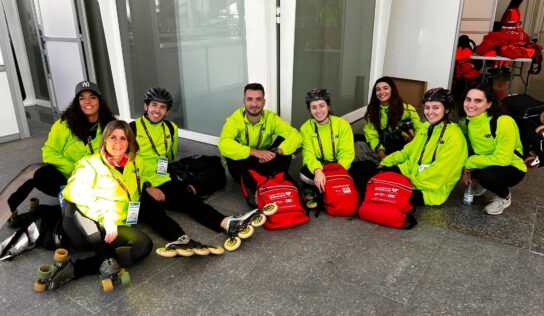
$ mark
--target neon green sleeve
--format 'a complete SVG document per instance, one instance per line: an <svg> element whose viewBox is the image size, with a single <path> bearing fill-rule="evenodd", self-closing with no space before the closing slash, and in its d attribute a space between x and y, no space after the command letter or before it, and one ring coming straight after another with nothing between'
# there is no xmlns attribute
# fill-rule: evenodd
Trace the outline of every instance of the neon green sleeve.
<svg viewBox="0 0 544 316"><path fill-rule="evenodd" d="M289 155L293 154L296 150L302 143L302 138L298 131L293 127L282 119L278 115L274 115L272 119L273 121L272 123L273 129L272 131L274 135L280 136L284 138L284 141L277 147L282 149L284 155Z"/></svg>
<svg viewBox="0 0 544 316"><path fill-rule="evenodd" d="M408 114L408 119L409 117L412 121L414 128L414 132L417 132L421 125L422 124L421 121L420 117L417 111L414 106L405 103L405 112L409 113Z"/></svg>
<svg viewBox="0 0 544 316"><path fill-rule="evenodd" d="M309 170L312 174L317 169L322 169L323 167L316 154L314 144L315 133L313 129L311 124L312 120L310 119L301 126L300 133L302 137L302 151L303 163Z"/></svg>
<svg viewBox="0 0 544 316"><path fill-rule="evenodd" d="M517 126L514 120L510 116L504 115L499 117L497 123L496 136L494 142L494 149L490 154L484 155L478 155L476 154L469 157L466 163L466 167L469 169L481 169L490 166L508 166L512 164L512 161L515 154L514 152L516 148L516 135L518 135Z"/></svg>
<svg viewBox="0 0 544 316"><path fill-rule="evenodd" d="M375 151L384 150L384 146L381 144L377 147L379 143L379 135L378 131L374 126L374 124L369 121L366 121L363 127L363 132L365 136L367 142L372 150Z"/></svg>
<svg viewBox="0 0 544 316"><path fill-rule="evenodd" d="M63 153L70 138L70 132L67 126L61 120L57 120L53 125L49 133L47 140L42 148L42 156L43 162L50 164L56 167L60 172L66 176L70 175L74 167L74 163L64 157Z"/></svg>
<svg viewBox="0 0 544 316"><path fill-rule="evenodd" d="M250 154L250 147L239 143L236 139L240 130L239 123L238 125L234 116L228 117L225 124L223 127L218 144L218 147L222 156L235 160L240 160L248 158Z"/></svg>
<svg viewBox="0 0 544 316"><path fill-rule="evenodd" d="M349 123L342 118L336 118L338 131L339 138L337 142L338 144L337 153L337 157L338 163L344 167L347 171L349 169L355 157L355 152L353 131Z"/></svg>

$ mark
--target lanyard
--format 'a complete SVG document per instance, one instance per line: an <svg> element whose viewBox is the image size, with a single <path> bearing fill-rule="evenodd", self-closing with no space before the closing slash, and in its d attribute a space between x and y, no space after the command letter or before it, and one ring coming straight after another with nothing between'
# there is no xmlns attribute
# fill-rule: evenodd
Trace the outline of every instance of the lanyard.
<svg viewBox="0 0 544 316"><path fill-rule="evenodd" d="M447 123L444 123L438 140L434 150L432 158L431 163L434 162L438 146L442 140L444 134L447 127ZM421 153L418 163L418 165L421 165L422 159L425 152L425 150L429 140L430 140L430 136L429 138L425 144Z"/></svg>
<svg viewBox="0 0 544 316"><path fill-rule="evenodd" d="M91 135L90 137L89 135L87 139L87 144L89 148L91 155L95 154L94 153L94 150L91 143L92 139Z"/></svg>
<svg viewBox="0 0 544 316"><path fill-rule="evenodd" d="M129 200L130 201L132 200L128 189L124 184L124 183L120 181L120 180L111 169L111 168L108 167L113 177L116 181L126 193ZM138 196L141 196L140 181L139 171L135 164L134 160L133 163L134 165L136 178L138 191Z"/></svg>
<svg viewBox="0 0 544 316"><path fill-rule="evenodd" d="M158 156L161 156L158 151L154 142L148 131L147 127L143 118L142 116L141 118L141 122L144 129L152 147ZM161 122L161 126L163 130L164 139L165 155L163 156L166 156L168 151L167 148L167 143L168 135L166 135L166 132L164 126L164 122Z"/></svg>
<svg viewBox="0 0 544 316"><path fill-rule="evenodd" d="M332 148L333 156L333 162L337 162L336 161L335 142L334 139L333 127L332 120L330 120L330 131ZM314 129L317 136L317 138L322 157L322 160L325 161L325 156L322 143L320 136L318 132L317 124L314 119Z"/></svg>
<svg viewBox="0 0 544 316"><path fill-rule="evenodd" d="M263 114L263 126L260 128L258 137L257 142L255 146L257 149L262 139L262 134L265 129L265 126L264 121L265 123L264 112ZM249 136L248 125L246 121L245 124L245 135L247 142L247 146L250 146L250 141ZM247 116L244 110L244 114L247 118Z"/></svg>

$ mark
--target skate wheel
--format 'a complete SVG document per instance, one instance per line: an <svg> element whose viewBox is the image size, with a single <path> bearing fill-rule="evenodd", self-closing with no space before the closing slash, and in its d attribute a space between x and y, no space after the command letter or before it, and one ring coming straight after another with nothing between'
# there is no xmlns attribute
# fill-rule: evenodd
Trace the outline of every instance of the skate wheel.
<svg viewBox="0 0 544 316"><path fill-rule="evenodd" d="M208 248L210 252L210 254L219 255L223 254L225 251L223 247L219 246L208 246Z"/></svg>
<svg viewBox="0 0 544 316"><path fill-rule="evenodd" d="M193 185L189 184L188 186L187 184L187 190L194 195L197 195L197 191L195 187Z"/></svg>
<svg viewBox="0 0 544 316"><path fill-rule="evenodd" d="M131 283L131 279L130 275L126 270L122 269L119 274L119 279L120 277L121 283L124 287L125 286L129 285Z"/></svg>
<svg viewBox="0 0 544 316"><path fill-rule="evenodd" d="M536 133L539 134L543 134L544 132L544 125L537 127L535 130Z"/></svg>
<svg viewBox="0 0 544 316"><path fill-rule="evenodd" d="M275 213L278 209L278 207L276 203L272 203L265 205L262 210L263 214L267 216L269 216Z"/></svg>
<svg viewBox="0 0 544 316"><path fill-rule="evenodd" d="M47 284L41 280L40 279L36 279L34 285L34 290L39 293L41 293L45 292L47 288Z"/></svg>
<svg viewBox="0 0 544 316"><path fill-rule="evenodd" d="M252 236L254 232L254 230L253 226L249 225L248 226L238 232L238 237L242 239L246 239Z"/></svg>
<svg viewBox="0 0 544 316"><path fill-rule="evenodd" d="M168 257L169 258L177 256L177 252L176 250L168 249L167 249L163 247L156 249L156 253L160 256L164 257Z"/></svg>
<svg viewBox="0 0 544 316"><path fill-rule="evenodd" d="M262 214L259 214L251 223L251 225L255 227L259 227L263 225L266 221L266 216Z"/></svg>
<svg viewBox="0 0 544 316"><path fill-rule="evenodd" d="M205 256L210 254L210 251L208 247L206 246L203 246L194 248L193 249L194 254L201 256Z"/></svg>
<svg viewBox="0 0 544 316"><path fill-rule="evenodd" d="M104 293L106 293L110 292L113 288L113 283L111 279L109 278L104 278L101 282Z"/></svg>
<svg viewBox="0 0 544 316"><path fill-rule="evenodd" d="M41 280L48 280L52 274L53 270L51 265L48 264L44 264L40 266L38 270L38 278Z"/></svg>
<svg viewBox="0 0 544 316"><path fill-rule="evenodd" d="M314 200L309 200L311 201L307 201L305 205L307 209L311 209L309 210L316 209L318 206L318 202Z"/></svg>
<svg viewBox="0 0 544 316"><path fill-rule="evenodd" d="M224 248L228 251L234 251L238 249L241 245L242 241L241 240L239 237L232 237L228 239L227 239L224 244Z"/></svg>
<svg viewBox="0 0 544 316"><path fill-rule="evenodd" d="M176 251L179 256L188 257L193 256L195 253L193 249L194 248L177 248Z"/></svg>
<svg viewBox="0 0 544 316"><path fill-rule="evenodd" d="M34 209L38 207L39 205L39 199L34 197L29 199L29 209Z"/></svg>
<svg viewBox="0 0 544 316"><path fill-rule="evenodd" d="M67 261L68 257L68 250L67 250L63 248L58 248L55 252L54 257L54 261L60 263Z"/></svg>

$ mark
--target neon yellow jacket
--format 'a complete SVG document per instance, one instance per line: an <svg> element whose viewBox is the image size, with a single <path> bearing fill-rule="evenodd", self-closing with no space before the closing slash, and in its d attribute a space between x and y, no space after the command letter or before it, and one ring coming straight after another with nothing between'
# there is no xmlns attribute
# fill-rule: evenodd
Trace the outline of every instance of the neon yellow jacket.
<svg viewBox="0 0 544 316"><path fill-rule="evenodd" d="M428 136L428 130L431 124L424 122L411 142L405 145L403 149L390 154L381 161L381 165L386 166L398 166L402 174L409 178L414 188L422 191L424 201L425 205L439 205L445 202L461 176L463 167L468 155L466 140L461 130L457 124L453 123L448 124L440 143L438 143L444 123L435 126L429 139ZM421 163L423 165L428 164L429 166L420 172L418 162L425 147L425 151ZM436 155L434 161L431 160L436 147Z"/></svg>
<svg viewBox="0 0 544 316"><path fill-rule="evenodd" d="M507 115L502 115L497 119L496 138L491 137L490 122L491 118L487 111L476 116L468 118L469 122L468 127L468 138L471 146L475 154L470 156L464 166L469 169L482 169L491 166L513 166L526 173L527 168L522 158L518 157L514 152L516 149L519 153L523 153L523 148L521 143L519 130L513 118Z"/></svg>
<svg viewBox="0 0 544 316"><path fill-rule="evenodd" d="M378 146L380 138L379 134L378 129L377 130L372 122L366 121L363 127L363 132L368 143L371 149L375 151L384 150L383 143ZM401 120L412 119L414 130L416 134L421 124L420 118L415 108L411 104L404 103L404 110L402 115ZM380 105L380 122L382 130L386 129L388 121L388 117L387 116L389 105Z"/></svg>
<svg viewBox="0 0 544 316"><path fill-rule="evenodd" d="M145 167L143 176L150 182L153 187L156 187L166 182L171 180L169 174L161 175L156 172L159 157L153 148L142 124L142 119L144 120L148 131L158 152L161 156L166 157L170 163L174 161L178 146L178 128L176 124L172 122L170 122L174 128L174 134L172 139L169 128L164 121L160 123L154 124L144 116L142 116L135 121L137 132L136 139L140 148L139 155L142 159ZM165 139L167 144L165 149Z"/></svg>
<svg viewBox="0 0 544 316"><path fill-rule="evenodd" d="M71 132L66 121L63 121L59 119L53 125L49 133L47 140L42 148L42 156L43 162L53 165L64 175L68 178L73 171L75 163L83 157L91 154L89 147L85 145L85 143ZM99 147L102 131L100 124L99 123L96 135L91 141L91 145L95 153L97 152Z"/></svg>
<svg viewBox="0 0 544 316"><path fill-rule="evenodd" d="M349 123L342 118L330 115L329 117L330 121L327 125L321 125L317 124L314 119L309 119L301 126L300 131L303 141L302 149L303 163L313 174L314 170L323 168L322 161L332 162L334 158L333 156L331 138L331 125L334 135L335 149L337 162L347 170L350 168L355 156L353 131ZM325 158L323 158L315 130L316 125L320 137Z"/></svg>
<svg viewBox="0 0 544 316"><path fill-rule="evenodd" d="M242 108L237 110L227 119L220 136L218 147L222 156L235 160L241 160L250 157L250 148L263 149L267 150L272 143L272 135L284 137L284 140L279 146L282 150L284 155L292 155L301 143L302 139L297 130L283 120L276 114L265 109L259 121L254 125L250 123L244 114L245 110ZM249 143L246 137L246 126L249 137ZM257 144L260 132L262 133L260 142Z"/></svg>
<svg viewBox="0 0 544 316"><path fill-rule="evenodd" d="M62 193L65 199L76 204L77 208L87 217L99 223L102 223L107 220L113 221L117 225L125 225L127 215L129 199L127 194L115 179L114 174L125 186L129 190L131 201L139 201L138 189L135 168L139 170L140 177L143 173L143 161L138 157L133 161L129 161L125 166L122 174L109 164L101 154L98 153L93 155L82 158L77 164L72 175ZM140 188L142 189L143 184L146 180L143 176L140 180Z"/></svg>

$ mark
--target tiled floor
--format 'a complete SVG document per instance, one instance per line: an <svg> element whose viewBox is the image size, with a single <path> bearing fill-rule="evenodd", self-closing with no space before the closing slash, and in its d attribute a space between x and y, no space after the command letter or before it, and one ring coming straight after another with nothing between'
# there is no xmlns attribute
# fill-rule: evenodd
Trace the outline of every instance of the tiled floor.
<svg viewBox="0 0 544 316"><path fill-rule="evenodd" d="M323 214L303 226L279 231L258 230L238 251L218 256L166 259L152 254L141 263L130 268L133 284L125 288L116 288L111 294L102 294L97 276L84 277L56 291L37 294L32 289L36 269L41 263L51 262L52 252L34 248L10 262L0 262L1 294L0 315L50 314L71 315L103 314L220 315L374 315L483 314L542 315L544 311L544 206L542 191L544 169L528 174L524 181L513 190L513 205L500 216L488 216L479 211L488 195L469 206L461 204L462 188L458 186L443 206L418 208L419 225L409 231L397 230L364 222L356 218L332 218ZM0 187L4 187L21 168L40 159L40 148L47 135L0 145ZM236 184L229 179L227 187L207 200L225 214L234 214L247 208ZM226 236L214 232L177 213L171 213L191 236L203 242L221 244ZM213 146L182 140L180 146L183 156L195 153L218 154ZM152 237L157 248L166 242L144 227ZM54 203L55 199L36 193L43 203ZM11 231L4 227L0 231L2 240ZM301 159L295 159L292 170L295 174Z"/></svg>

